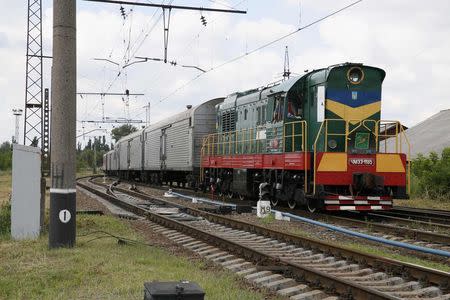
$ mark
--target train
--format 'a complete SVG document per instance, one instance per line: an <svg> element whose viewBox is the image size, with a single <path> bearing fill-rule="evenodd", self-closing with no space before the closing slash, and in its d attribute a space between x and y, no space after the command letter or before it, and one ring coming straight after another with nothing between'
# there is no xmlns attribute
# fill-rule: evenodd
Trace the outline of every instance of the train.
<svg viewBox="0 0 450 300"><path fill-rule="evenodd" d="M306 72L302 75L254 89L233 93L225 97L212 99L151 125L120 139L112 150L104 155L103 168L106 174L153 184L168 184L194 188L229 197L269 200L273 206L286 204L291 208L304 207L311 212L318 210L341 211L361 211L388 210L392 208L394 199L408 199L410 182L409 147L402 146L408 140L399 121L381 119L381 102L382 86L386 73L383 69L356 63L342 63Z"/></svg>

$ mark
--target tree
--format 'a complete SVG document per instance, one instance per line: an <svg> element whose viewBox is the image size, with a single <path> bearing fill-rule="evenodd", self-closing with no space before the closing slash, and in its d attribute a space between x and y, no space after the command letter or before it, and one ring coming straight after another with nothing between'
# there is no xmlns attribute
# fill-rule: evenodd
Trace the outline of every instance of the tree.
<svg viewBox="0 0 450 300"><path fill-rule="evenodd" d="M111 135L112 137L115 141L116 142L121 138L128 135L133 132L137 131L137 128L129 124L125 124L121 126L116 128L115 128L111 131Z"/></svg>
<svg viewBox="0 0 450 300"><path fill-rule="evenodd" d="M0 147L0 170L6 170L11 169L12 163L12 153L11 148L12 144L7 141L5 142L3 142Z"/></svg>
<svg viewBox="0 0 450 300"><path fill-rule="evenodd" d="M419 196L435 199L447 199L450 195L450 148L445 148L442 152L440 156L435 152L431 152L428 157L419 154L417 158L412 161L413 188L413 192Z"/></svg>

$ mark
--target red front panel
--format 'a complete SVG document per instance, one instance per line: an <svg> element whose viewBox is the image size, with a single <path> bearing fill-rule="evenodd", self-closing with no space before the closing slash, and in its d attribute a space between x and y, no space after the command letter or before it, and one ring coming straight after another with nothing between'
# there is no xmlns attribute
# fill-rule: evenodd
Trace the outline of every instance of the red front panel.
<svg viewBox="0 0 450 300"><path fill-rule="evenodd" d="M201 163L203 168L215 168L258 169L276 169L299 170L305 170L305 165L307 169L309 169L310 153L305 153L298 152L294 153L270 154L252 154L232 155L210 156L204 156Z"/></svg>
<svg viewBox="0 0 450 300"><path fill-rule="evenodd" d="M384 185L389 186L405 186L406 182L406 172L376 172L376 155L347 154L347 171L325 171L317 172L316 177L316 184L325 185L349 185L353 183L353 173L370 173L384 177ZM320 162L324 154L325 153L317 153L317 167ZM400 155L403 165L406 171L406 155Z"/></svg>

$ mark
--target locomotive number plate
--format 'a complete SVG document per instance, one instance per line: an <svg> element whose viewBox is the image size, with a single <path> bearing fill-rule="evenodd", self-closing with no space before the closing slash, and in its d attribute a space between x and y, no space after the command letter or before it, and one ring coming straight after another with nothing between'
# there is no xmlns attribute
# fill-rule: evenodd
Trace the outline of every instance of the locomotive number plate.
<svg viewBox="0 0 450 300"><path fill-rule="evenodd" d="M374 164L374 160L371 158L352 158L350 159L349 160L349 164L353 165L366 166L373 166Z"/></svg>

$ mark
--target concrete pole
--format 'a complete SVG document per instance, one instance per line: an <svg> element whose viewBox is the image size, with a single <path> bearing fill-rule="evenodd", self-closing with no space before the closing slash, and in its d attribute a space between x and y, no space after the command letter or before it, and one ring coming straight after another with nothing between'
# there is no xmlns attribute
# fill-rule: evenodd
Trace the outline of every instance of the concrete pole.
<svg viewBox="0 0 450 300"><path fill-rule="evenodd" d="M49 248L70 247L75 246L76 228L76 184L75 180L76 156L76 0L53 0L53 49L51 123L51 174Z"/></svg>

